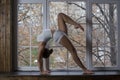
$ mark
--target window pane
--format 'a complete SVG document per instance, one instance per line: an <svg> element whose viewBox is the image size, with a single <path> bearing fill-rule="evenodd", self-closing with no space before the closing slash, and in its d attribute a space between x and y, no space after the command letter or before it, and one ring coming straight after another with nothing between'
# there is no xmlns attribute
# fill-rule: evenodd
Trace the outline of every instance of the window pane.
<svg viewBox="0 0 120 80"><path fill-rule="evenodd" d="M38 48L34 47L32 47L31 52L31 66L37 66L38 53Z"/></svg>
<svg viewBox="0 0 120 80"><path fill-rule="evenodd" d="M117 62L116 63L117 55L117 8L116 4L93 4L92 7L93 18L92 19L93 24L92 39L93 37L92 43L93 57L92 55L93 62L93 66L96 67L112 67L118 65L116 64Z"/></svg>
<svg viewBox="0 0 120 80"><path fill-rule="evenodd" d="M30 49L30 48L26 46L25 48L25 46L23 47L24 46L18 48L18 66L24 67L25 66L29 66L30 64L30 60L29 62L30 56L29 57Z"/></svg>
<svg viewBox="0 0 120 80"><path fill-rule="evenodd" d="M86 51L86 47L76 47L77 52L78 56L84 65L87 65L85 64L86 62L86 56L85 58L86 54L85 55ZM73 70L77 70L81 69L74 61L72 58L72 57L69 52L68 57L68 69Z"/></svg>
<svg viewBox="0 0 120 80"><path fill-rule="evenodd" d="M25 66L25 67L30 66L34 66L36 65L35 62L37 58L36 57L37 50L36 50L38 45L37 44L37 39L36 41L37 35L39 35L40 34L42 30L43 20L42 21L43 17L42 10L43 10L42 8L42 4L18 4L18 59L19 57L18 62L18 67ZM30 64L28 65L25 64L22 62L26 61L27 59L27 62ZM23 58L21 60L21 55L24 55L22 56L26 58ZM25 47L26 45L26 49L20 47ZM25 53L26 51L26 55ZM25 57L26 56L28 57Z"/></svg>
<svg viewBox="0 0 120 80"><path fill-rule="evenodd" d="M57 15L60 13L64 13L68 15L74 20L79 23L81 23L81 24L85 29L86 25L85 26L86 22L86 16L85 3L83 2L68 2L70 3L62 2L50 2L50 27L56 28L56 29L58 28L57 21ZM71 25L67 24L68 30L69 28L68 33L70 38L74 45L75 44L77 46L85 46L85 32L83 32L79 29L75 29L73 25ZM81 44L82 43L84 44Z"/></svg>
<svg viewBox="0 0 120 80"><path fill-rule="evenodd" d="M58 29L58 24L57 24L57 16L59 13L64 13L71 17L73 20L75 20L76 22L81 23L82 26L83 26L86 32L86 5L85 2L83 2L81 1L81 2L76 2L74 1L74 2L69 2L69 3L68 2L50 2L49 5L50 6L50 13L49 13L49 16L50 16L50 21L49 22L50 22L50 27L55 28L55 29ZM70 25L70 24L66 24L68 29L68 35L72 43L73 43L73 45L76 47L77 45L78 55L79 55L79 57L81 58L81 57L85 59L85 56L86 55L85 52L86 52L85 46L86 46L86 38L85 38L85 32L82 32L80 29L75 29L73 25ZM66 49L63 49L62 52L58 52L58 53L62 53L59 57L62 57L61 59L62 59L63 61L66 61L66 62L64 62L62 64L59 63L59 64L54 64L57 61L54 59L54 57L56 58L57 57L57 55L54 55L54 57L51 57L51 60L50 61L52 60L54 63L53 64L51 64L52 67L54 65L55 67L54 68L63 68L63 69L69 68L69 69L74 69L75 68L78 69L78 66L77 67L71 56L70 56L71 54L67 54L67 53L70 53L68 51L66 52ZM54 43L52 44L53 46L59 46L55 44ZM56 52L59 49L59 47L58 48L56 48ZM62 56L64 55L65 56L64 58ZM63 51L64 53L62 53ZM79 54L79 52L81 53ZM74 64L75 66L73 66ZM64 53L66 53L64 54ZM64 50L65 50L65 51ZM56 54L56 53L55 53ZM63 55L62 55L63 54ZM58 59L59 60L59 59ZM63 59L64 59L64 60ZM55 61L54 60L55 60Z"/></svg>
<svg viewBox="0 0 120 80"><path fill-rule="evenodd" d="M50 58L50 69L67 69L67 65L66 67L67 63L66 65L67 55L67 50L65 48L61 47L53 47L53 52Z"/></svg>

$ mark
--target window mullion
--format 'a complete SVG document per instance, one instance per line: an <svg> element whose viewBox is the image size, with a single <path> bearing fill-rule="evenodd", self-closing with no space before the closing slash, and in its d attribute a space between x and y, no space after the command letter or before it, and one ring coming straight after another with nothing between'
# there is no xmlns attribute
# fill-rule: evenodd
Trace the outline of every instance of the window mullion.
<svg viewBox="0 0 120 80"><path fill-rule="evenodd" d="M118 23L117 28L119 28L115 30L119 30L117 32L118 37L117 35L118 39L117 37L118 40L117 49L118 49L117 60L118 65L118 69L120 69L120 57L119 59L120 55L120 21L119 23L120 19L120 14L119 16L120 12L120 3L117 3L117 16L118 16L117 20L118 18L117 22L118 20L117 25Z"/></svg>
<svg viewBox="0 0 120 80"><path fill-rule="evenodd" d="M47 0L49 1L60 2L65 2L68 1L66 2L71 1L88 1L86 0Z"/></svg>
<svg viewBox="0 0 120 80"><path fill-rule="evenodd" d="M88 68L92 68L92 5L91 0L90 0L86 2L86 22L87 20L86 25L86 64Z"/></svg>
<svg viewBox="0 0 120 80"><path fill-rule="evenodd" d="M18 0L18 3L42 3L46 0Z"/></svg>
<svg viewBox="0 0 120 80"><path fill-rule="evenodd" d="M48 22L49 22L49 11L48 11L49 10L48 7L49 5L48 5L48 1L47 0L44 0L44 2L43 2L43 29L47 29L49 27L49 23ZM49 69L51 69L49 68L49 59L45 60L45 59L43 59L43 62L44 63L43 65L45 70L46 69L46 67ZM47 64L48 63L48 64ZM47 65L47 66L46 65ZM46 67L45 66L46 66Z"/></svg>
<svg viewBox="0 0 120 80"><path fill-rule="evenodd" d="M97 3L103 3L101 4L106 3L117 3L119 1L120 1L120 0L96 0L92 0L92 2Z"/></svg>
<svg viewBox="0 0 120 80"><path fill-rule="evenodd" d="M47 20L47 13L48 15L47 11L48 9L47 8L48 4L47 6L47 0L44 0L43 5L43 29L46 29L47 27L47 23L48 25Z"/></svg>

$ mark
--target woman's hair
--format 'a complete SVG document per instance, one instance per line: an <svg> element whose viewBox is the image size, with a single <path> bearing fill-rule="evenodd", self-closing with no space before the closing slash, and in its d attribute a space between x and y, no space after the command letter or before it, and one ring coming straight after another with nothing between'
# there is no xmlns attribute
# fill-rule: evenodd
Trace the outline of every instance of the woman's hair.
<svg viewBox="0 0 120 80"><path fill-rule="evenodd" d="M54 49L50 49L50 50L46 48L45 49L43 54L43 58L47 58L52 54L53 50Z"/></svg>

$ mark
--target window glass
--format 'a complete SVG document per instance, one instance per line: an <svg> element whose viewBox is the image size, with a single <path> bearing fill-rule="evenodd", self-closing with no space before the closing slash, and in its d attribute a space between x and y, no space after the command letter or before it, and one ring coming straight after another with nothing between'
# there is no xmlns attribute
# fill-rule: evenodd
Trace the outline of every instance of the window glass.
<svg viewBox="0 0 120 80"><path fill-rule="evenodd" d="M18 4L18 38L17 36L18 40L18 67L34 66L38 65L36 64L37 56L37 50L38 50L37 48L38 44L36 39L39 34L40 34L42 30L43 20L43 13L42 4L33 4L25 3L27 4L22 3L24 4Z"/></svg>
<svg viewBox="0 0 120 80"><path fill-rule="evenodd" d="M76 2L50 2L49 4L50 8L49 8L50 26L51 28L58 29L57 15L60 13L64 13L69 16L74 20L79 23L84 27L84 28L86 32L86 6L85 2L80 1L82 2L74 1ZM64 48L62 48L62 50L57 47L58 46L60 45L56 44L53 43L52 46L56 46L57 48L55 48L55 54L54 54L50 57L55 57L56 59L55 61L55 59L51 58L50 61L51 61L50 66L50 68L55 69L59 68L70 69L80 69L76 64L72 58L71 54ZM86 56L85 52L86 54L86 47L85 49L86 43L85 32L83 32L83 31L79 29L75 29L74 26L66 23L68 30L68 34L69 38L78 51L77 50L80 59L84 62L86 61L85 56ZM61 62L56 62L56 60L59 61L59 59L61 59L60 61ZM56 55L56 53L59 53L59 55ZM58 65L59 63L59 67ZM59 51L61 52L58 52Z"/></svg>
<svg viewBox="0 0 120 80"><path fill-rule="evenodd" d="M92 49L93 57L92 55L93 66L96 67L112 67L117 65L117 60L116 62L117 56L117 8L116 4L93 4L92 7L92 11L93 15L92 20L93 24L92 37Z"/></svg>
<svg viewBox="0 0 120 80"><path fill-rule="evenodd" d="M82 1L66 1L68 0L62 1L48 0L49 5L48 3L47 5L47 0L44 1L40 0L31 1L27 0L19 0L22 1L18 4L17 21L18 19L17 32L17 49L18 67L30 67L30 71L34 66L36 70L38 66L37 63L38 51L38 47L37 36L41 33L43 28L44 29L49 27L51 28L58 29L57 15L60 13L64 13L69 16L74 20L79 23L83 26L85 31L84 32L80 29L75 29L74 26L66 23L68 30L68 37L76 49L79 57L85 66L90 67L104 67L100 69L102 69L105 67L118 67L117 56L119 51L118 50L118 32L117 10L117 4L113 3L105 4L92 4L92 14L93 15L88 14L91 13L91 12L87 12L88 9L91 5L90 6L86 5L86 2ZM69 51L59 44L54 43L51 39L50 42L50 48L53 48L54 50L53 54L50 57L49 61L50 65L50 69L56 70L57 69L78 70L80 69L76 63L74 61ZM91 20L90 18L92 15L92 27L89 23L88 24L87 28L86 27L86 20L87 18ZM86 61L88 64L88 59L91 59L92 55L92 65L93 66L86 65ZM91 38L91 36L89 36L89 34L91 35L92 33L92 40L93 41L89 41L89 38ZM86 45L86 41L91 43L93 44L87 45ZM88 53L86 56L86 46L88 49ZM91 29L89 28L92 28L92 32L93 33L89 32L91 30L85 30L87 29ZM92 49L92 54L89 54L91 51L89 51L90 48L91 50ZM50 25L48 26L42 26L44 22L44 25ZM88 13L86 18L86 12ZM89 37L87 40L86 39L86 37ZM91 65L91 60L90 61L90 65ZM47 17L49 14L49 18ZM86 35L86 31L88 31L87 33ZM91 1L90 4L92 3Z"/></svg>

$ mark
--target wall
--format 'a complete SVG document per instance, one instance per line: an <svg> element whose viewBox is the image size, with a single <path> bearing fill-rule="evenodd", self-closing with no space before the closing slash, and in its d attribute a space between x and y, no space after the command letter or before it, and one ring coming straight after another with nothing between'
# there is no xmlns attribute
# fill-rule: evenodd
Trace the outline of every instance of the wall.
<svg viewBox="0 0 120 80"><path fill-rule="evenodd" d="M0 0L0 66L1 64L0 68L0 72L9 72L13 69L12 68L11 61L12 63L11 58L12 58L11 51L11 38L12 40L11 35L11 26L12 28L11 23L11 0Z"/></svg>

